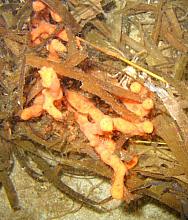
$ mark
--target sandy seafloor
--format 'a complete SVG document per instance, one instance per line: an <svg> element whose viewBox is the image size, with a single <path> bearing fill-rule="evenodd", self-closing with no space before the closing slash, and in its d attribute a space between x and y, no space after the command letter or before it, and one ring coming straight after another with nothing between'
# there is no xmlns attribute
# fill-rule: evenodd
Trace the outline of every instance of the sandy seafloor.
<svg viewBox="0 0 188 220"><path fill-rule="evenodd" d="M16 161L14 169L11 176L19 197L20 205L22 209L18 211L12 211L5 193L4 188L0 192L0 220L52 220L70 219L77 220L93 220L97 219L108 220L138 220L136 219L143 220L147 219L152 220L175 220L179 219L172 211L154 202L147 202L139 208L135 208L135 210L131 211L127 211L123 208L118 208L108 213L100 214L88 209L83 207L80 210L80 205L74 202L61 193L54 187L48 183L40 183L35 181L24 172L24 171ZM77 183L75 180L72 183L72 187L76 186L75 190L76 189L82 192L86 191L91 193L91 191L88 191L88 185L93 186L93 179L88 179L86 184ZM101 181L98 181L99 188L93 191L94 195L106 196L109 192L109 187L104 184L99 185ZM70 183L71 177L64 177ZM69 210L75 210L71 214L67 214L71 211Z"/></svg>

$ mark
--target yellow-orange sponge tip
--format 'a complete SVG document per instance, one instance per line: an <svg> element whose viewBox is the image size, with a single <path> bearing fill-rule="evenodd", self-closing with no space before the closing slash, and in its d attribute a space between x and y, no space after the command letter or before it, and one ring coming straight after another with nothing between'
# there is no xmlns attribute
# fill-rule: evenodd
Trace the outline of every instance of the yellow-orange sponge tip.
<svg viewBox="0 0 188 220"><path fill-rule="evenodd" d="M107 132L111 132L113 129L113 121L109 116L108 118L107 116L103 118L100 122L100 127L102 131Z"/></svg>
<svg viewBox="0 0 188 220"><path fill-rule="evenodd" d="M33 105L33 106L26 108L22 111L21 116L20 116L22 120L28 120L34 117L37 117L41 115L43 108L42 110L42 105Z"/></svg>
<svg viewBox="0 0 188 220"><path fill-rule="evenodd" d="M145 121L143 124L143 128L144 132L149 134L152 133L154 128L152 123L149 121Z"/></svg>
<svg viewBox="0 0 188 220"><path fill-rule="evenodd" d="M43 2L39 1L34 1L32 4L33 10L36 12L38 12L44 9L46 6Z"/></svg>
<svg viewBox="0 0 188 220"><path fill-rule="evenodd" d="M142 105L145 110L149 110L153 108L154 106L153 100L151 98L147 98L143 101Z"/></svg>
<svg viewBox="0 0 188 220"><path fill-rule="evenodd" d="M130 90L135 93L139 93L140 92L142 87L140 83L137 82L133 82L130 87Z"/></svg>
<svg viewBox="0 0 188 220"><path fill-rule="evenodd" d="M54 68L48 67L43 66L39 71L38 71L42 79L42 85L47 88L51 88L50 87L53 81L56 76L56 72L52 69Z"/></svg>

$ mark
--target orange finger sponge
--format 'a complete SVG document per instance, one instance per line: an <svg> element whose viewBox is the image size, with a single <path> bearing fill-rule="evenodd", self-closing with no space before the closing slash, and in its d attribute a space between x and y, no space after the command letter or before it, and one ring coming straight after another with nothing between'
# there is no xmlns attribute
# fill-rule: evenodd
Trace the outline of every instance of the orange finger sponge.
<svg viewBox="0 0 188 220"><path fill-rule="evenodd" d="M37 12L38 12L46 8L46 6L43 2L39 1L33 1L32 6L34 11Z"/></svg>
<svg viewBox="0 0 188 220"><path fill-rule="evenodd" d="M90 115L92 119L96 122L100 122L101 120L104 116L104 114L97 108L95 106L91 101L82 95L77 92L68 90L70 91L68 91L66 92L66 96L68 101L71 106L79 112L81 113Z"/></svg>
<svg viewBox="0 0 188 220"><path fill-rule="evenodd" d="M100 120L99 125L100 123L100 127L103 132L112 132L113 130L113 119L112 118L108 116L105 116Z"/></svg>
<svg viewBox="0 0 188 220"><path fill-rule="evenodd" d="M111 140L106 139L106 140L101 141L99 145L95 147L96 152L99 154L103 162L110 166L114 171L114 177L112 186L111 191L112 197L116 199L123 199L124 185L124 178L126 171L126 167L117 155L113 154L115 150L115 142Z"/></svg>
<svg viewBox="0 0 188 220"><path fill-rule="evenodd" d="M53 20L59 23L60 21L61 23L62 19L60 15L55 12L51 10L50 9L50 13Z"/></svg>
<svg viewBox="0 0 188 220"><path fill-rule="evenodd" d="M126 107L129 110L137 115L137 116L144 117L148 115L154 107L154 103L153 101L151 92L148 91L144 86L137 82L133 82L130 86L130 90L135 93L139 94L142 98L145 98L143 102L142 103L136 102L132 102L129 100L123 99L123 98L121 99L123 103Z"/></svg>
<svg viewBox="0 0 188 220"><path fill-rule="evenodd" d="M82 115L82 114L75 113L76 122L79 124L81 130L85 135L88 139L89 141L91 146L93 147L98 145L99 143L99 136L97 135L102 135L100 128L95 124L88 121L88 119L86 115Z"/></svg>
<svg viewBox="0 0 188 220"><path fill-rule="evenodd" d="M47 8L48 8L47 5L46 6L43 2L39 1L34 1L32 4L33 9L35 12L39 12ZM62 19L57 13L50 9L49 9L52 19L57 22L61 22L62 20Z"/></svg>
<svg viewBox="0 0 188 220"><path fill-rule="evenodd" d="M129 202L131 198L131 194L126 189L124 185L124 177L127 173L128 171L126 167L126 166L114 152L116 148L116 145L114 141L109 138L100 137L98 134L100 134L100 128L98 131L98 126L96 123L92 123L88 121L87 115L83 115L78 113L75 113L76 117L76 120L80 127L80 128L85 135L88 139L90 143L90 145L94 147L96 152L98 153L102 161L111 167L114 171L113 184L112 182L111 194L114 199L120 199L118 200L124 199L125 194L124 194L126 191L126 197L125 199Z"/></svg>
<svg viewBox="0 0 188 220"><path fill-rule="evenodd" d="M57 108L54 104L54 102L62 99L63 95L62 89L61 89L59 80L56 73L52 68L42 67L39 73L41 77L42 82L42 86L45 87L42 91L42 94L41 94L36 97L32 106L24 109L21 114L21 119L26 120L30 119L34 117L37 117L41 115L43 111L47 111L53 118L57 120L61 120L62 118L62 113Z"/></svg>
<svg viewBox="0 0 188 220"><path fill-rule="evenodd" d="M30 107L24 109L21 114L21 119L24 120L28 120L35 117L39 117L42 113L43 109L42 105L35 105L37 104L33 105Z"/></svg>
<svg viewBox="0 0 188 220"><path fill-rule="evenodd" d="M60 31L56 36L62 40L66 42L68 42L69 39L68 38L67 33L65 29L64 29ZM76 43L78 48L81 49L82 49L82 46L80 41L78 37L76 37Z"/></svg>
<svg viewBox="0 0 188 220"><path fill-rule="evenodd" d="M60 84L59 78L58 78L56 73L53 68L47 67L43 67L38 71L42 80L42 83L43 87L50 89L51 92L56 93L56 95L60 95L59 94L60 89L61 91Z"/></svg>
<svg viewBox="0 0 188 220"><path fill-rule="evenodd" d="M115 142L111 139L110 134L115 130L119 131L125 134L129 137L136 135L143 135L146 133L152 133L153 129L153 124L149 120L139 123L132 123L121 118L120 117L114 118L106 115L97 108L89 99L78 93L73 91L66 91L66 97L69 104L70 105L69 109L74 112L76 116L76 120L79 125L81 130L89 140L91 146L93 146L103 162L111 167L114 171L114 175L112 183L111 194L114 199L125 199L128 203L133 197L126 188L124 184L124 178L128 173L128 169L133 167L137 164L138 160L137 156L127 163L122 162L120 158L115 154L116 146ZM142 108L146 107L147 109L151 109L153 101L149 99L144 103L144 107L140 104L139 104Z"/></svg>
<svg viewBox="0 0 188 220"><path fill-rule="evenodd" d="M42 93L44 96L43 110L46 110L53 118L57 120L61 120L62 118L62 114L57 108L54 104L54 101L61 99L63 95L62 96L62 92L60 92L59 96L55 97L51 94L50 90L44 89L42 92Z"/></svg>
<svg viewBox="0 0 188 220"><path fill-rule="evenodd" d="M31 33L31 40L34 41L38 38L41 37L44 39L45 39L49 36L55 31L56 27L55 25L49 23L44 21L40 21L37 27L32 30Z"/></svg>
<svg viewBox="0 0 188 220"><path fill-rule="evenodd" d="M128 110L134 113L138 116L140 117L144 117L148 115L153 108L154 104L153 106L153 100L149 98L147 98L147 99L142 102L144 103L133 103L122 100L123 104L125 105Z"/></svg>
<svg viewBox="0 0 188 220"><path fill-rule="evenodd" d="M61 89L59 80L56 73L53 69L54 68L42 67L39 72L40 75L42 80L42 85L47 89L43 89L42 93L44 96L44 98L43 109L47 111L51 116L57 120L61 120L62 118L62 113L55 107L54 102L62 99L63 95L62 89Z"/></svg>
<svg viewBox="0 0 188 220"><path fill-rule="evenodd" d="M38 117L42 114L43 108L44 96L41 94L39 94L35 99L32 106L29 107L24 109L23 110L21 114L21 119L24 120L28 120L34 117Z"/></svg>
<svg viewBox="0 0 188 220"><path fill-rule="evenodd" d="M53 39L49 45L47 45L47 48L49 52L48 57L49 60L57 62L60 62L61 59L60 58L58 52L61 53L67 52L67 50L66 46L57 39Z"/></svg>
<svg viewBox="0 0 188 220"><path fill-rule="evenodd" d="M146 133L152 133L153 131L153 124L149 121L145 121L141 123L132 123L121 118L113 118L114 129L123 133L123 134L127 134L130 137L136 135L142 135Z"/></svg>

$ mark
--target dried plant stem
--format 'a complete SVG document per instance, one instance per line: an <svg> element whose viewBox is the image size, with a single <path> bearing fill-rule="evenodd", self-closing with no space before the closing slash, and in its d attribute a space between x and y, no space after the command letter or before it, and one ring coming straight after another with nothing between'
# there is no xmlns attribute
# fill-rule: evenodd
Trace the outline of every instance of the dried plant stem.
<svg viewBox="0 0 188 220"><path fill-rule="evenodd" d="M79 38L79 40L89 45L102 52L106 54L114 57L126 63L131 66L132 66L137 69L146 73L152 77L156 79L165 83L165 84L169 84L168 83L163 77L159 76L152 72L148 70L143 67L139 66L138 64L134 63L131 61L112 51L110 51L104 48L97 46L96 45L85 40L81 38Z"/></svg>
<svg viewBox="0 0 188 220"><path fill-rule="evenodd" d="M162 19L163 13L162 9L164 4L164 0L161 0L158 6L157 15L156 14L156 19L153 32L152 35L152 37L155 43L158 44L159 37L161 28Z"/></svg>

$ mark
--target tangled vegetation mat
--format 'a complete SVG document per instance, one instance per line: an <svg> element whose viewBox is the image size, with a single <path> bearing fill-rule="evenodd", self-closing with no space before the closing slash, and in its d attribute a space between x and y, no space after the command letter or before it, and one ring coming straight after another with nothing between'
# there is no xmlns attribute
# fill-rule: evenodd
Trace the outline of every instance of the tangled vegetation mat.
<svg viewBox="0 0 188 220"><path fill-rule="evenodd" d="M20 209L19 200L13 183L10 176L16 159L28 175L38 182L48 182L55 186L59 191L80 204L98 212L108 212L113 209L119 204L124 205L128 210L131 205L145 197L151 197L170 207L184 218L188 217L188 90L187 86L188 74L187 68L188 62L187 1L156 1L80 0L47 0L5 1L1 0L0 9L0 184L5 190L11 207L15 210ZM84 179L97 177L103 182L110 183L111 187L103 194L97 195L93 193L101 184L94 184L89 193L77 191L67 182L63 180L65 176Z"/></svg>

